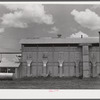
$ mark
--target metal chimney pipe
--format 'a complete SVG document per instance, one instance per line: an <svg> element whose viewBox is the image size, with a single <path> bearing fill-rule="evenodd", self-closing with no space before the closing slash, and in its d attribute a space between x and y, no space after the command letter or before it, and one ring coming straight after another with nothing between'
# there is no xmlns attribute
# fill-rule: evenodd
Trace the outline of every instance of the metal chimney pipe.
<svg viewBox="0 0 100 100"><path fill-rule="evenodd" d="M83 38L83 35L81 35L81 38Z"/></svg>
<svg viewBox="0 0 100 100"><path fill-rule="evenodd" d="M61 34L57 34L57 37L60 38L61 38L62 35Z"/></svg>

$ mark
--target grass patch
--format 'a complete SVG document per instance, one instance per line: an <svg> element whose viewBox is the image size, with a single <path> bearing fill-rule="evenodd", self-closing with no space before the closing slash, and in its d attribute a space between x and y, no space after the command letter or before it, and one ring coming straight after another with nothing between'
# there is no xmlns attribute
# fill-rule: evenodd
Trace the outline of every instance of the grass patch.
<svg viewBox="0 0 100 100"><path fill-rule="evenodd" d="M58 77L34 77L34 78L32 77L28 78L26 77L21 79L7 80L0 80L0 89L100 89L100 79L98 78L86 78L82 79L71 77L67 77L69 78L65 77L60 78Z"/></svg>

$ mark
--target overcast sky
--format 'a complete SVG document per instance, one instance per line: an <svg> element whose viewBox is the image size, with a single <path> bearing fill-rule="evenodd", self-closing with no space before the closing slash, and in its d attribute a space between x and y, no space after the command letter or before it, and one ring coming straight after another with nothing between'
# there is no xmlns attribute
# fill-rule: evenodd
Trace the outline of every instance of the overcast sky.
<svg viewBox="0 0 100 100"><path fill-rule="evenodd" d="M48 36L52 37L56 37L57 34L62 34L63 37L80 37L80 35L83 35L85 37L97 37L98 35L98 30L100 30L100 5L84 5L76 4L78 5L69 4L71 5L65 4L35 4L29 3L31 4L0 4L0 51L18 51L20 50L20 46L19 41L23 38L45 37L49 37Z"/></svg>

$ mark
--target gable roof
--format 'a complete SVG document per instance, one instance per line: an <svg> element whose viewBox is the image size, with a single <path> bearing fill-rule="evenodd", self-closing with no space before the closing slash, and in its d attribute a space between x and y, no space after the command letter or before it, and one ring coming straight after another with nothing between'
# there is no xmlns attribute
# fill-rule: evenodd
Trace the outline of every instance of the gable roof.
<svg viewBox="0 0 100 100"><path fill-rule="evenodd" d="M99 37L90 37L86 38L45 38L31 39L23 39L19 42L22 44L72 44L85 43L99 43Z"/></svg>
<svg viewBox="0 0 100 100"><path fill-rule="evenodd" d="M1 62L0 65L0 67L6 67L15 68L19 67L20 63L10 62Z"/></svg>

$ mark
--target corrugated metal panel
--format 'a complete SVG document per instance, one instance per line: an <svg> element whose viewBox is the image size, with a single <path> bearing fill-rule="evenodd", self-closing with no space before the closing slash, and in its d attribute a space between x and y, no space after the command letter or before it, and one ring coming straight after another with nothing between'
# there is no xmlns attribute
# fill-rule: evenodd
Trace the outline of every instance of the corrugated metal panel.
<svg viewBox="0 0 100 100"><path fill-rule="evenodd" d="M11 68L19 67L20 63L11 63L1 62L0 65L0 67L13 67Z"/></svg>

